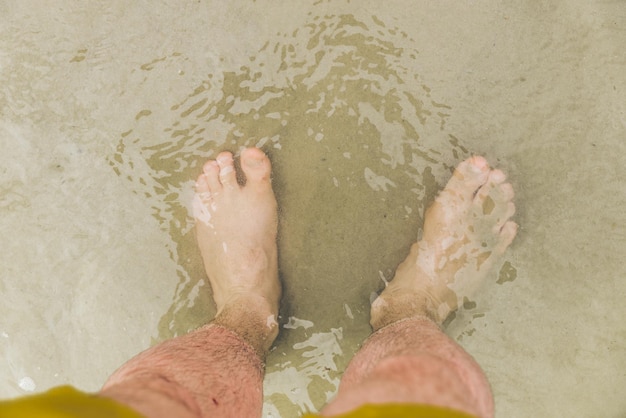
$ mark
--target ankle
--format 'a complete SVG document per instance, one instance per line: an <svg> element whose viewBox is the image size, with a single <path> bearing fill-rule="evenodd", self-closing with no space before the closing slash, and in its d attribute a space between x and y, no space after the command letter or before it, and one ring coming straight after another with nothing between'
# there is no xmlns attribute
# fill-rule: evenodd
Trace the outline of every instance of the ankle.
<svg viewBox="0 0 626 418"><path fill-rule="evenodd" d="M229 300L218 313L213 321L215 325L222 326L231 330L237 334L253 347L263 360L277 336L279 331L278 322L278 308L264 297L256 295L240 295Z"/></svg>
<svg viewBox="0 0 626 418"><path fill-rule="evenodd" d="M410 291L401 294L389 295L382 294L372 303L370 323L374 332L384 327L401 320L420 316L427 317L438 325L441 326L450 313L456 309L450 307L450 302L440 301L427 292Z"/></svg>

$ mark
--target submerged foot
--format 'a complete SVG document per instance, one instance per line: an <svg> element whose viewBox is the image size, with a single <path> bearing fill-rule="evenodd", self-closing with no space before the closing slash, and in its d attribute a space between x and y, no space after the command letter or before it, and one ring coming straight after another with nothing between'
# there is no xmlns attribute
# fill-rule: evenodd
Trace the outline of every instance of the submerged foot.
<svg viewBox="0 0 626 418"><path fill-rule="evenodd" d="M511 185L505 182L505 175L499 170L491 169L484 158L475 156L459 164L449 182L426 213L422 239L411 247L410 254L399 266L393 279L372 305L371 323L375 330L397 320L417 315L426 315L441 324L450 313L458 308L464 298L473 295L476 288L480 286L493 264L511 243L517 233L517 225L509 220L516 210L512 201L514 194Z"/></svg>
<svg viewBox="0 0 626 418"><path fill-rule="evenodd" d="M277 254L277 206L270 180L271 164L266 155L258 148L248 148L241 153L241 169L245 179L245 185L239 185L232 155L229 151L220 153L215 160L206 161L203 171L197 180L193 206L197 238L205 269L213 291L213 297L218 309L216 320L239 322L246 321L267 323L274 338L277 332L276 321L281 290L278 277ZM229 315L233 318L222 318Z"/></svg>

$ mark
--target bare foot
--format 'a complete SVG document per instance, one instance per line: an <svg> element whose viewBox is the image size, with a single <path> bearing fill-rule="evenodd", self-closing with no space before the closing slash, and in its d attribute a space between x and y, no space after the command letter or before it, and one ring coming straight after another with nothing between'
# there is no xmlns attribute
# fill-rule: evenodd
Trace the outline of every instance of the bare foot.
<svg viewBox="0 0 626 418"><path fill-rule="evenodd" d="M372 305L371 322L375 330L398 320L417 315L427 315L440 325L449 314L460 306L464 297L470 297L481 284L493 264L511 243L517 233L517 225L509 220L516 210L512 201L514 194L511 185L505 182L505 175L499 170L490 169L484 157L474 156L458 165L453 176L426 213L422 239L411 247L410 254L399 266L393 279Z"/></svg>
<svg viewBox="0 0 626 418"><path fill-rule="evenodd" d="M248 148L241 153L241 166L245 179L245 186L238 183L232 154L228 152L219 153L216 160L207 161L197 181L193 207L196 220L196 233L206 272L211 284L217 308L216 322L225 322L233 328L246 321L253 327L261 323L266 324L271 335L265 337L265 345L271 344L277 333L277 318L281 291L277 263L277 206L270 180L271 164L266 155L258 148ZM250 330L242 330L243 335Z"/></svg>

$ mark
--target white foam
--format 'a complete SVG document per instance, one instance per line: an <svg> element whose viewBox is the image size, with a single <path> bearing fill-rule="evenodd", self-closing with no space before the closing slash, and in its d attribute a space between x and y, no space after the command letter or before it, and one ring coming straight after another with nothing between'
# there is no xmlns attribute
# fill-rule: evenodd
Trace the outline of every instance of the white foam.
<svg viewBox="0 0 626 418"><path fill-rule="evenodd" d="M266 322L266 326L271 329L278 325L275 315L270 315L269 317L268 315Z"/></svg>
<svg viewBox="0 0 626 418"><path fill-rule="evenodd" d="M19 387L23 390L27 392L32 392L36 389L36 385L34 381L29 377L26 376L21 378L18 382Z"/></svg>
<svg viewBox="0 0 626 418"><path fill-rule="evenodd" d="M297 318L293 316L292 316L288 318L288 323L282 326L286 329L296 329L300 327L306 329L310 328L314 326L314 322L306 320Z"/></svg>
<svg viewBox="0 0 626 418"><path fill-rule="evenodd" d="M210 221L212 216L209 210L202 200L201 194L196 193L193 198L193 209L194 217L199 221L205 224L206 226L213 227Z"/></svg>
<svg viewBox="0 0 626 418"><path fill-rule="evenodd" d="M385 285L385 289L389 284L389 282L385 277L382 271L379 271L379 276L384 283Z"/></svg>
<svg viewBox="0 0 626 418"><path fill-rule="evenodd" d="M346 315L351 319L355 319L354 318L353 314L350 308L347 303L344 303L344 310L346 311Z"/></svg>
<svg viewBox="0 0 626 418"><path fill-rule="evenodd" d="M393 187L397 187L395 183L388 178L384 176L380 175L380 176L375 173L368 166L364 170L364 176L367 183L373 190L378 191L388 191L389 186Z"/></svg>
<svg viewBox="0 0 626 418"><path fill-rule="evenodd" d="M316 393L315 389L309 386L315 381L323 380L331 385L330 390L326 392L326 401L330 400L336 391L339 384L339 372L334 358L343 354L339 341L343 338L343 328L333 329L328 332L315 333L304 341L294 344L293 349L302 350L300 359L294 362L290 361L280 365L280 369L267 373L264 382L264 392L267 399L271 399L273 395L286 396L291 403L299 408L301 412L312 411L316 409L311 397L312 393ZM273 409L266 401L265 410L278 412L274 405Z"/></svg>

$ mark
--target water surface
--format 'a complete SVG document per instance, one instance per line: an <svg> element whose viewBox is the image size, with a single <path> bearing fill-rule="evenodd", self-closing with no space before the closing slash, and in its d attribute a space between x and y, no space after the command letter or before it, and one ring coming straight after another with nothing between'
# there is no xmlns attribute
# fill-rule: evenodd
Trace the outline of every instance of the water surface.
<svg viewBox="0 0 626 418"><path fill-rule="evenodd" d="M624 358L623 293L624 203L624 58L624 11L614 3L557 2L545 7L491 2L361 2L325 1L291 4L265 2L129 4L121 1L85 6L61 3L53 10L34 1L1 3L0 50L0 213L0 231L5 238L0 256L0 317L0 395L12 396L68 382L95 391L113 369L141 349L204 324L215 312L196 248L189 208L193 182L203 162L225 148L236 153L244 146L260 146L270 155L274 168L273 182L280 207L280 270L285 292L281 314L282 332L268 360L265 416L295 416L300 410L320 408L335 391L344 367L369 332L369 303L419 234L423 212L459 161L478 152L509 174L517 193L519 236L491 282L445 329L475 356L493 383L499 415L512 417L569 415L619 417L626 409L619 391Z"/></svg>

